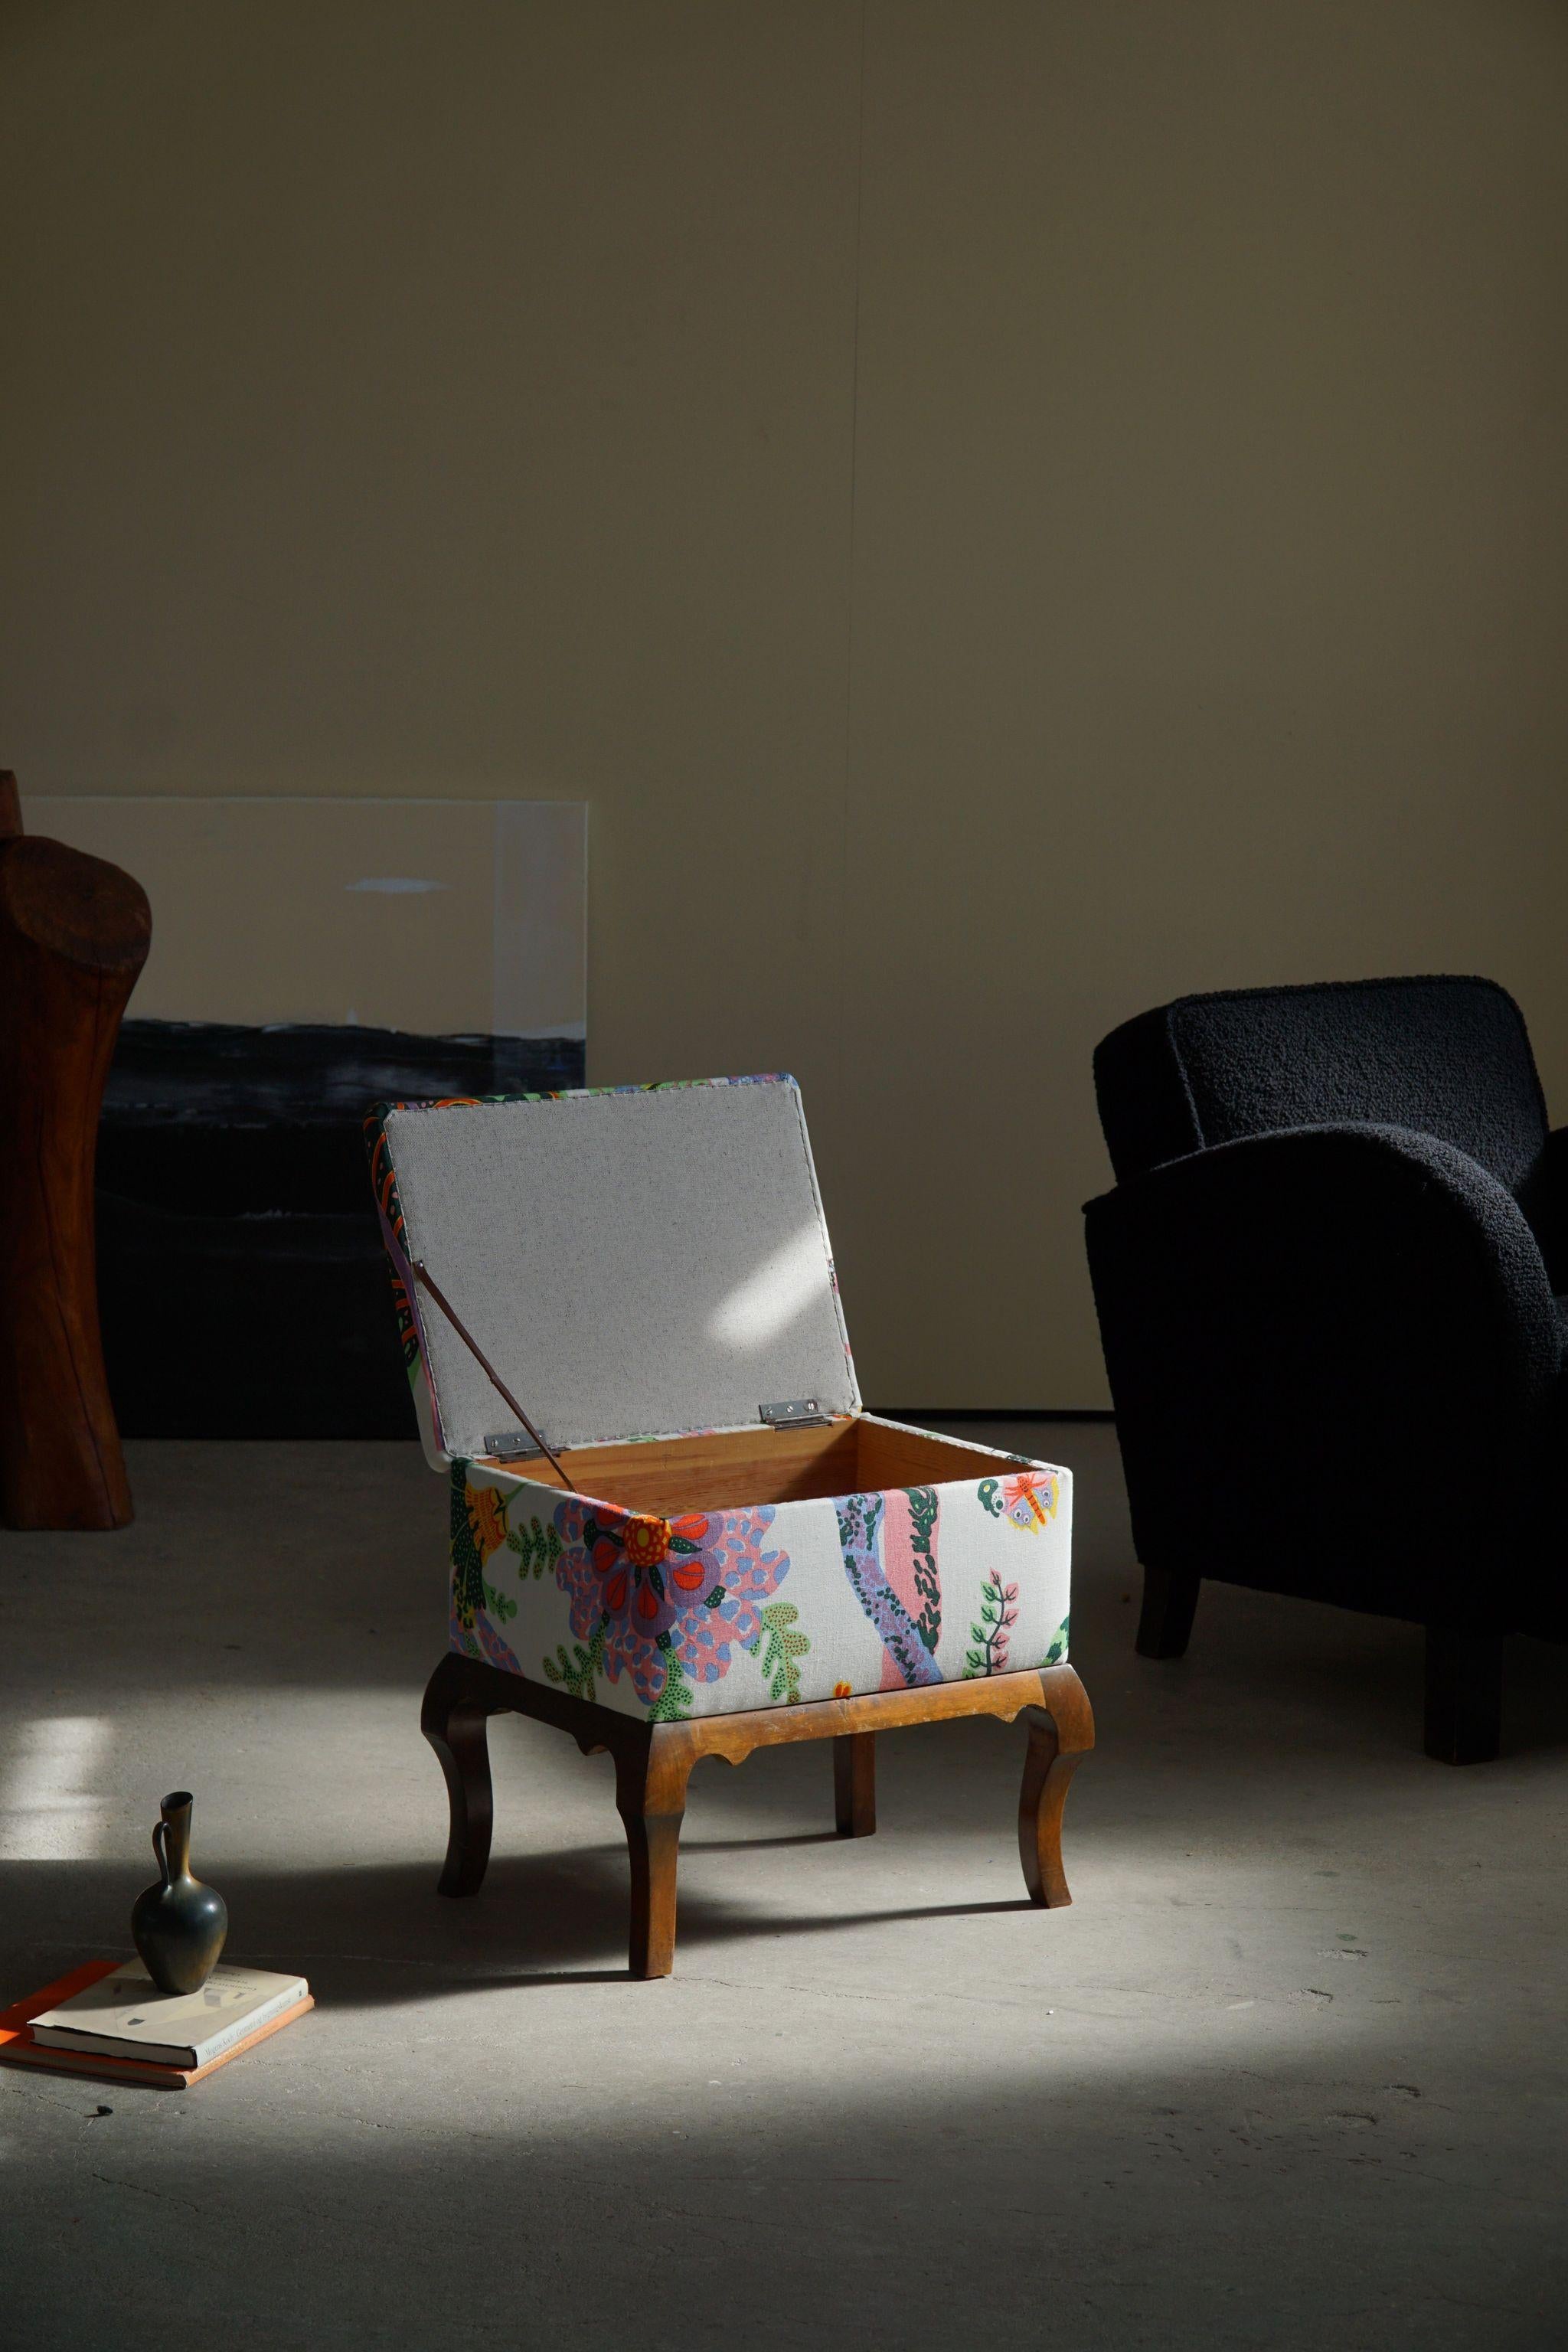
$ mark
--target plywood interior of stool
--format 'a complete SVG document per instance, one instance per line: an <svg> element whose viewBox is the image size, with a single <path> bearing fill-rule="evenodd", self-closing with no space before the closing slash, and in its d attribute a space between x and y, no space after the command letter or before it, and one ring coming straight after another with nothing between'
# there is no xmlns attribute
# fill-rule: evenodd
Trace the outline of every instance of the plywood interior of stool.
<svg viewBox="0 0 1568 2352"><path fill-rule="evenodd" d="M1003 1475L1017 1467L1016 1457L858 1415L829 1425L777 1431L761 1428L631 1444L573 1449L561 1457L577 1492L626 1507L667 1515ZM541 1460L499 1465L549 1485L553 1475Z"/></svg>

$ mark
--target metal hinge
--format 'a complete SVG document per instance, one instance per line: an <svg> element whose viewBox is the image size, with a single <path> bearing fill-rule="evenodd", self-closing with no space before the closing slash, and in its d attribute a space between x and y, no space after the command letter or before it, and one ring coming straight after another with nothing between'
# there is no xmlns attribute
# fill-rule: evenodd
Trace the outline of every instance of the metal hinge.
<svg viewBox="0 0 1568 2352"><path fill-rule="evenodd" d="M542 1450L531 1433L520 1429L485 1436L483 1450L486 1457L499 1461L538 1457Z"/></svg>
<svg viewBox="0 0 1568 2352"><path fill-rule="evenodd" d="M773 1427L783 1428L831 1423L835 1415L823 1408L817 1399L805 1399L761 1404L759 1408L761 1421Z"/></svg>

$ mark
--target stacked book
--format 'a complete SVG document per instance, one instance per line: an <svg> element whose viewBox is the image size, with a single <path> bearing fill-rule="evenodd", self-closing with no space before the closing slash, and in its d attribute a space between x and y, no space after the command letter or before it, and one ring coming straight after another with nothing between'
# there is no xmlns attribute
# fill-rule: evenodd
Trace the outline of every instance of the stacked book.
<svg viewBox="0 0 1568 2352"><path fill-rule="evenodd" d="M162 1995L139 1962L98 1961L88 1964L0 2015L0 2062L169 2087L186 2087L306 2013L314 2004L304 1978L220 1963L197 1992L187 1995Z"/></svg>

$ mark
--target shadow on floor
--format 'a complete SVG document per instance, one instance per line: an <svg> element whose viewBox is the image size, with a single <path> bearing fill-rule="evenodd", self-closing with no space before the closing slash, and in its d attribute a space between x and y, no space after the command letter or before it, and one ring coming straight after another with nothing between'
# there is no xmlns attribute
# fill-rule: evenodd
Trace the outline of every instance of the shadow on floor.
<svg viewBox="0 0 1568 2352"><path fill-rule="evenodd" d="M434 1866L406 1862L376 1862L322 1868L225 1868L222 1889L230 1909L232 1957L258 1966L299 1969L333 2005L374 2006L500 1988L624 1978L629 1895L625 1846L603 1845L554 1853L495 1857L477 1896L451 1900L437 1894ZM766 1906L682 1885L679 1907L679 1954L753 1938L830 1934L887 1923L1032 1911L1029 1897L858 1909L835 1896L820 1910L792 1915L774 1906L788 1886L782 1879ZM80 1949L117 1940L101 1933L104 1920L126 1920L139 1886L122 1865L89 1862L34 1862L10 1866L7 1935L44 1954L59 1948L74 1922L82 1924ZM759 1845L844 1844L847 1871L855 1868L855 1844L828 1835L754 1841ZM696 1841L689 1853L728 1853L745 1841Z"/></svg>
<svg viewBox="0 0 1568 2352"><path fill-rule="evenodd" d="M14 2344L61 2352L95 2341L138 2352L166 2344L172 2322L275 2352L423 2346L595 2352L631 2342L662 2352L742 2344L776 2352L856 2346L878 2352L1013 2352L1056 2342L1079 2352L1310 2352L1325 2344L1386 2352L1537 2352L1558 2342L1568 2263L1554 2201L1520 2192L1552 2161L1550 2118L1531 2111L1508 2124L1507 2176L1493 2176L1505 2095L1476 2091L1460 2131L1402 2019L1331 2056L1274 2046L1256 2015L1223 2069L1184 2050L1177 2031L1123 2057L1066 2058L1065 2019L1016 2006L994 2009L990 2058L960 2074L890 2005L879 2030L909 2061L894 2079L867 2082L830 2019L731 2014L717 1999L684 2065L639 2072L667 1988L630 2000L620 2031L556 2036L522 2004L487 2039L489 2105L433 2034L335 2082L330 2132L258 2109L254 2077L217 2076L181 2124L163 2106L157 2142L137 2143L124 2111L73 2128L89 2135L92 2232L68 2226L83 2198L73 2176L17 2184L38 2217L6 2283ZM571 2082L571 2123L540 2120L542 2084ZM217 2162L205 2131L223 2113L237 2126Z"/></svg>

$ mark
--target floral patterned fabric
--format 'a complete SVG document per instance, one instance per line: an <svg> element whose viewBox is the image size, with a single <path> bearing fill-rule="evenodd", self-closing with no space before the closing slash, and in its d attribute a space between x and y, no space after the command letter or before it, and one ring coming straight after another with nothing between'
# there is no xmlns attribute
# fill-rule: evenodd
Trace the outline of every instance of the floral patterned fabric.
<svg viewBox="0 0 1568 2352"><path fill-rule="evenodd" d="M606 1675L614 1681L624 1670L645 1706L656 1706L672 1682L715 1683L729 1672L734 1645L755 1645L763 1631L759 1612L790 1566L786 1554L768 1544L773 1507L667 1517L643 1514L627 1516L574 1496L556 1505L553 1524L563 1548L555 1566L556 1583L568 1599L571 1633L580 1640L597 1641Z"/></svg>
<svg viewBox="0 0 1568 2352"><path fill-rule="evenodd" d="M659 1720L914 1686L1058 1663L1067 1655L1070 1543L1070 1475L1026 1462L1006 1476L669 1517L638 1512L487 1467L458 1461L451 1465L452 1645L468 1654L627 1713Z"/></svg>

